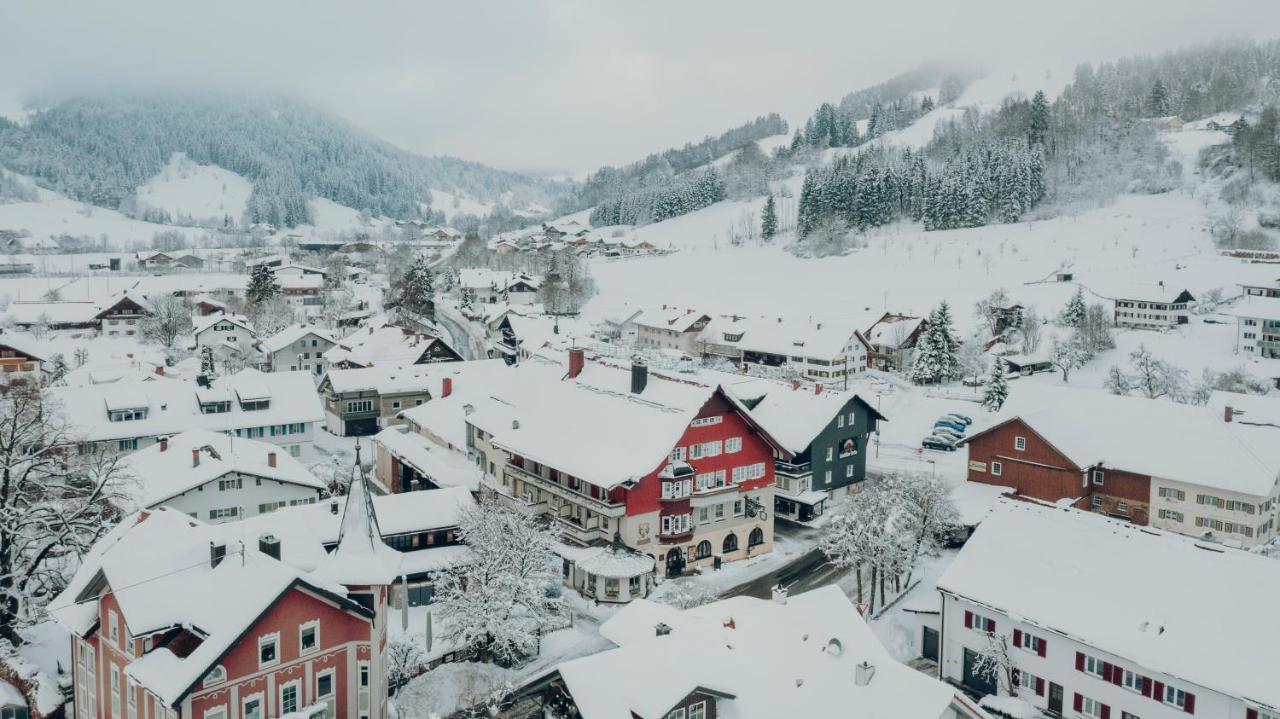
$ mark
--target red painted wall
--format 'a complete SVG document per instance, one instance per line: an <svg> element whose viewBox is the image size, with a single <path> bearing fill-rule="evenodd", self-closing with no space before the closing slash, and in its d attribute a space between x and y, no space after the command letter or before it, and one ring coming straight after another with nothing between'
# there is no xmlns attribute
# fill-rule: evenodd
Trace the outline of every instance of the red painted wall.
<svg viewBox="0 0 1280 719"><path fill-rule="evenodd" d="M727 482L732 484L733 467L761 463L765 465L765 473L761 478L739 483L744 491L774 485L773 454L769 445L723 396L717 394L712 396L697 414L697 418L719 415L724 419L718 424L687 428L676 446L688 448L692 444L742 437L742 449L738 452L698 459L685 458L698 474L725 469ZM660 502L661 482L656 476L668 463L664 458L659 465L633 488L624 492L628 515L637 515L660 510L664 504L680 504ZM676 513L674 507L669 513ZM686 502L684 511L688 511Z"/></svg>

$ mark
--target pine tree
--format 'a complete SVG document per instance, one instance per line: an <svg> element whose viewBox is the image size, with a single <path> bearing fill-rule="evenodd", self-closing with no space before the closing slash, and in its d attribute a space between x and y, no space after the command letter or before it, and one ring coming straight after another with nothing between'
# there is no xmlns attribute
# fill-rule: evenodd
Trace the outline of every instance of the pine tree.
<svg viewBox="0 0 1280 719"><path fill-rule="evenodd" d="M953 323L948 304L944 299L934 313L934 320L929 328L936 333L935 341L938 348L939 366L940 370L939 381L949 381L959 378L963 373L959 359L959 341L955 334Z"/></svg>
<svg viewBox="0 0 1280 719"><path fill-rule="evenodd" d="M281 290L272 271L266 265L260 264L255 266L251 272L246 291L246 302L251 305L261 305L281 294Z"/></svg>
<svg viewBox="0 0 1280 719"><path fill-rule="evenodd" d="M212 377L216 375L216 366L212 347L207 345L202 347L201 356L201 364L200 375L208 377Z"/></svg>
<svg viewBox="0 0 1280 719"><path fill-rule="evenodd" d="M984 391L982 406L991 411L999 411L1008 397L1009 390L1006 374L1008 370L1008 362L1004 356L999 356L993 364L989 378Z"/></svg>
<svg viewBox="0 0 1280 719"><path fill-rule="evenodd" d="M934 108L934 102L931 96L925 96L921 101L920 110L922 114L930 113Z"/></svg>
<svg viewBox="0 0 1280 719"><path fill-rule="evenodd" d="M1083 293L1083 288L1078 287L1075 293L1064 308L1060 317L1061 324L1070 327L1080 327L1087 315L1088 309Z"/></svg>
<svg viewBox="0 0 1280 719"><path fill-rule="evenodd" d="M1028 146L1033 147L1040 145L1044 145L1048 136L1050 115L1050 109L1044 91L1038 90L1033 97L1031 105L1031 115L1028 133Z"/></svg>
<svg viewBox="0 0 1280 719"><path fill-rule="evenodd" d="M64 378L68 371L67 363L63 353L55 353L52 358L52 366L50 370L50 376L49 380L50 384L57 384Z"/></svg>
<svg viewBox="0 0 1280 719"><path fill-rule="evenodd" d="M769 241L774 237L777 231L777 219L774 195L770 194L767 199L762 213L761 226L761 233L764 240Z"/></svg>
<svg viewBox="0 0 1280 719"><path fill-rule="evenodd" d="M1157 79L1153 85L1149 94L1146 100L1146 111L1149 117L1163 117L1169 115L1170 111L1169 102L1169 94L1167 89L1161 80Z"/></svg>

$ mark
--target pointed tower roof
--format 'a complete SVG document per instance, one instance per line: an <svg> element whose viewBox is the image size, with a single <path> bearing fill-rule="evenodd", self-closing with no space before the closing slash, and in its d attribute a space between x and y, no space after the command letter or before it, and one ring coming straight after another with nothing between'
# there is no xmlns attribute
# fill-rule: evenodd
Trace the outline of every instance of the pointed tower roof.
<svg viewBox="0 0 1280 719"><path fill-rule="evenodd" d="M393 583L399 573L400 555L383 542L374 507L367 474L360 465L360 449L357 445L356 460L341 522L337 547L316 571L317 575L347 586L387 585Z"/></svg>

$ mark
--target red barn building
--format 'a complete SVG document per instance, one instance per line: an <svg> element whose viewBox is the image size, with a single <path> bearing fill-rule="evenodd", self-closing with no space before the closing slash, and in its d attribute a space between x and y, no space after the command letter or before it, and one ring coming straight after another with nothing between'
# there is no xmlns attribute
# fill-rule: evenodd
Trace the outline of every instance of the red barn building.
<svg viewBox="0 0 1280 719"><path fill-rule="evenodd" d="M710 567L771 551L775 443L739 401L719 387L650 371L640 360L626 367L603 360L587 360L582 350L573 349L566 365L539 355L520 365L467 415L469 455L486 471L485 486L531 511L550 513L562 530L565 583L601 600L623 602L646 594L654 568L673 576L696 567Z"/></svg>
<svg viewBox="0 0 1280 719"><path fill-rule="evenodd" d="M366 484L357 480L348 496L338 548L311 573L279 561L280 542L265 534L254 544L228 540L225 527L208 525L167 507L133 514L96 545L64 593L50 607L55 618L72 633L74 699L76 719L264 719L289 715L380 719L386 716L385 648L388 587L394 579L392 550L382 543Z"/></svg>

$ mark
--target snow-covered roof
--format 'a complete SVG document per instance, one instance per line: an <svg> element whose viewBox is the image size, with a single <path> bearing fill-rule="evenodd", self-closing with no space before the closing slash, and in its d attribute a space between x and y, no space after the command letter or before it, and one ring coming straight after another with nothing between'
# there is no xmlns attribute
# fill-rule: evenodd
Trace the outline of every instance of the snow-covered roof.
<svg viewBox="0 0 1280 719"><path fill-rule="evenodd" d="M296 274L290 273L276 274L276 282L283 289L301 290L312 289L318 290L323 286L325 279L323 275L308 273Z"/></svg>
<svg viewBox="0 0 1280 719"><path fill-rule="evenodd" d="M94 322L100 310L99 303L91 301L15 301L9 304L7 311L12 322L23 325L36 324L43 321L52 324L86 324Z"/></svg>
<svg viewBox="0 0 1280 719"><path fill-rule="evenodd" d="M1067 636L1155 671L1232 696L1280 707L1280 685L1275 680L1275 668L1280 666L1280 627L1274 622L1276 596L1280 594L1280 561L1083 511L1001 499L937 582L939 588L989 606L1023 621ZM1100 601L1099 588L1105 588L1105 601Z"/></svg>
<svg viewBox="0 0 1280 719"><path fill-rule="evenodd" d="M300 339L312 335L331 343L336 343L336 339L329 330L308 324L297 323L289 326L261 342L261 346L265 351L273 353L283 349Z"/></svg>
<svg viewBox="0 0 1280 719"><path fill-rule="evenodd" d="M28 333L17 331L8 331L0 330L0 345L6 346L23 354L39 360L48 360L58 352L46 342L38 339Z"/></svg>
<svg viewBox="0 0 1280 719"><path fill-rule="evenodd" d="M420 474L428 477L437 485L443 487L465 487L473 491L478 490L483 472L460 451L443 447L418 434L409 431L407 426L399 425L386 428L374 436L374 440L403 463L408 465Z"/></svg>
<svg viewBox="0 0 1280 719"><path fill-rule="evenodd" d="M47 391L58 402L69 421L76 426L84 442L136 437L167 436L195 427L218 431L283 424L319 422L324 418L323 409L310 375L306 371L265 373L252 369L245 369L236 374L214 379L209 389L199 388L195 382L123 380L108 384L74 387L51 387ZM229 412L201 413L198 391L207 399L231 400L238 396L261 395L264 391L270 394L271 400L267 408L245 411L237 401L231 401ZM145 418L112 422L108 416L108 407L148 410Z"/></svg>
<svg viewBox="0 0 1280 719"><path fill-rule="evenodd" d="M890 656L839 587L829 586L790 598L785 604L748 597L735 597L684 611L641 599L626 606L601 627L601 633L620 647L564 663L557 670L585 719L629 719L636 716L660 718L696 689L719 695L718 714L739 719L775 719L788 716L827 717L838 707L840 716L855 719L934 719L945 715L957 698L955 688L897 662ZM875 669L864 686L855 681L858 665L865 662ZM657 625L665 624L671 632L658 637Z"/></svg>
<svg viewBox="0 0 1280 719"><path fill-rule="evenodd" d="M252 334L254 330L252 323L245 316L232 313L220 313L203 316L193 318L193 334L198 335L218 323L223 321L231 323L244 329Z"/></svg>
<svg viewBox="0 0 1280 719"><path fill-rule="evenodd" d="M232 473L260 477L319 490L325 485L287 452L276 445L203 429L190 429L169 438L166 445L157 444L129 455L125 460L126 467L137 483L139 508L152 507L163 503L178 495ZM193 451L199 451L199 464L194 464ZM274 467L270 456L274 454Z"/></svg>
<svg viewBox="0 0 1280 719"><path fill-rule="evenodd" d="M360 328L340 340L337 345L325 352L324 358L331 366L345 362L364 367L379 365L390 365L401 366L415 363L435 342L443 341L434 336L410 332L394 325L384 324L380 326L372 325Z"/></svg>
<svg viewBox="0 0 1280 719"><path fill-rule="evenodd" d="M433 391L434 398L421 405L404 410L400 415L415 425L425 428L454 447L461 448L466 446L466 405L476 406L493 393L495 384L502 381L505 376L512 371L501 359L442 363L458 374L448 375L453 377L452 390L448 397L441 396L442 393Z"/></svg>
<svg viewBox="0 0 1280 719"><path fill-rule="evenodd" d="M478 403L467 420L493 436L491 443L602 487L611 488L628 481L638 480L658 468L699 410L716 393L716 387L664 378L651 370L642 395L630 393L630 370L588 359L578 378L566 378L566 365L535 355L511 369L502 383L495 383L491 396Z"/></svg>
<svg viewBox="0 0 1280 719"><path fill-rule="evenodd" d="M634 320L635 324L639 326L682 332L691 330L696 323L704 319L709 319L709 315L692 309L669 307L644 309Z"/></svg>
<svg viewBox="0 0 1280 719"><path fill-rule="evenodd" d="M869 343L876 346L896 348L903 342L907 341L926 319L922 317L911 317L896 315L891 315L875 322L867 331L865 335Z"/></svg>
<svg viewBox="0 0 1280 719"><path fill-rule="evenodd" d="M1233 410L1232 421L1245 425L1268 425L1280 427L1280 397L1253 395L1218 390L1211 393L1206 405L1212 413L1225 419L1225 410L1229 407Z"/></svg>
<svg viewBox="0 0 1280 719"><path fill-rule="evenodd" d="M625 547L601 546L592 546L582 547L557 542L553 547L554 551L563 558L575 563L578 569L593 575L609 578L626 579L643 576L653 571L656 563L652 556L631 550Z"/></svg>
<svg viewBox="0 0 1280 719"><path fill-rule="evenodd" d="M742 400L760 399L750 410L752 416L786 449L794 454L802 453L825 427L830 424L849 402L861 399L854 393L838 391L824 387L820 394L808 387L797 389L771 381L745 378L737 382L725 382L726 388ZM866 405L867 410L880 419L884 419L872 406Z"/></svg>
<svg viewBox="0 0 1280 719"><path fill-rule="evenodd" d="M322 388L327 383L335 393L344 393L366 391L376 391L380 394L418 393L429 392L434 398L443 395L443 383L447 377L456 388L464 382L480 381L494 372L506 369L505 363L499 359L456 362L443 362L423 364L391 365L329 370L321 383Z"/></svg>
<svg viewBox="0 0 1280 719"><path fill-rule="evenodd" d="M347 585L386 585L394 581L399 574L400 555L384 542L367 476L361 471L350 483L339 525L337 546L315 571L316 575Z"/></svg>
<svg viewBox="0 0 1280 719"><path fill-rule="evenodd" d="M1224 421L1221 412L1194 405L1039 385L1010 394L996 426L1017 417L1081 469L1099 466L1255 496L1270 496L1280 474L1280 429ZM984 434L989 428L973 433L966 441L971 442Z"/></svg>
<svg viewBox="0 0 1280 719"><path fill-rule="evenodd" d="M476 289L487 289L494 288L500 291L506 288L521 284L526 284L536 290L541 282L540 278L528 274L479 268L459 269L459 278L461 286Z"/></svg>
<svg viewBox="0 0 1280 719"><path fill-rule="evenodd" d="M1245 296L1232 306L1222 311L1226 314L1240 318L1245 318L1275 321L1280 321L1280 298L1270 298L1255 296Z"/></svg>
<svg viewBox="0 0 1280 719"><path fill-rule="evenodd" d="M210 561L210 542L223 543L225 530L202 523L173 509L163 508L129 516L93 547L65 591L50 604L50 613L71 632L86 633L97 619L97 602L80 598L101 573L114 596L131 636L140 636L180 626L197 633L203 640L183 658L162 646L126 664L125 673L172 706L223 655L275 600L294 585L320 592L353 612L363 614L363 610L345 600L344 588L320 581L259 552L255 542L246 542L242 558L230 556L239 553L239 544L227 546L228 557L213 567Z"/></svg>
<svg viewBox="0 0 1280 719"><path fill-rule="evenodd" d="M1160 282L1152 283L1134 283L1128 282L1091 288L1105 297L1120 300L1171 304L1174 303L1194 301L1194 297L1185 289L1172 285L1166 285Z"/></svg>
<svg viewBox="0 0 1280 719"><path fill-rule="evenodd" d="M840 356L851 342L860 342L855 337L859 324L852 321L838 321L814 322L790 320L779 317L766 318L726 317L716 317L701 331L700 339L709 343L731 346L743 350L786 356L802 356L827 360Z"/></svg>

